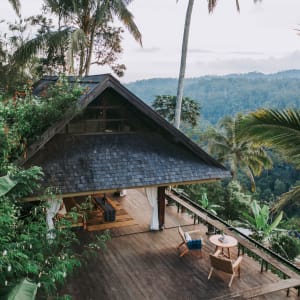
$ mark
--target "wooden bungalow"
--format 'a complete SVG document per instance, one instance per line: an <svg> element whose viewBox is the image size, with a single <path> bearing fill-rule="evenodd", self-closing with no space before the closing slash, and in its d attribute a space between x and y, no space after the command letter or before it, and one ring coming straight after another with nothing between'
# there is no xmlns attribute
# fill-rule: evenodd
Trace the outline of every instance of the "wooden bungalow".
<svg viewBox="0 0 300 300"><path fill-rule="evenodd" d="M110 74L85 77L78 82L86 91L79 101L80 109L49 128L37 142L29 148L26 159L21 163L26 167L37 165L42 167L46 177L42 183L42 187L53 186L59 190L66 203L77 202L88 195L93 195L101 206L101 195L118 190L145 187L153 187L158 188L158 211L160 228L164 226L165 188L171 185L196 183L218 180L230 176L229 171L211 157L198 146L127 89ZM45 77L37 83L34 90L34 94L40 94L51 84L57 81L59 77ZM70 83L76 79L69 77Z"/></svg>
<svg viewBox="0 0 300 300"><path fill-rule="evenodd" d="M236 280L229 291L227 274L216 274L213 280L207 280L209 269L208 253L213 253L214 247L205 236L206 227L200 224L195 225L195 218L201 219L228 234L233 234L232 229L208 215L200 209L165 191L167 186L215 181L230 176L230 172L212 158L182 133L161 117L111 75L86 76L79 82L87 91L79 100L80 109L52 126L28 150L26 158L20 163L26 167L37 165L42 166L45 176L42 187L53 186L59 190L68 210L72 205L76 205L88 196L95 200L95 211L87 225L88 230L111 228L113 238L108 247L108 251L101 253L68 282L62 293L69 293L76 299L178 299L283 299L287 293L283 290L300 285L300 277L297 270L291 270L283 263L276 260L270 253L266 253L237 232L235 236L242 250L246 249L261 260L261 265L245 254L242 272L247 274ZM204 258L199 260L191 255L179 258L176 247L180 241L177 229L178 224L186 229L200 229L204 238ZM56 81L58 77L45 77L37 83L34 93L39 94ZM156 234L149 232L149 219L156 215L159 229L166 228ZM124 198L112 197L114 191L128 188L128 195ZM286 281L267 271L269 264L281 272ZM179 205L177 211L175 206L165 206L165 199L171 197ZM79 231L83 239L93 238L93 232ZM126 211L132 212L137 222L133 224ZM183 207L190 214L179 212L179 206ZM145 196L155 201L149 201L153 207L152 212ZM116 211L115 219L111 214L110 207ZM297 294L293 292L290 299L297 299ZM121 227L120 223L131 226ZM234 255L239 251L236 247Z"/></svg>

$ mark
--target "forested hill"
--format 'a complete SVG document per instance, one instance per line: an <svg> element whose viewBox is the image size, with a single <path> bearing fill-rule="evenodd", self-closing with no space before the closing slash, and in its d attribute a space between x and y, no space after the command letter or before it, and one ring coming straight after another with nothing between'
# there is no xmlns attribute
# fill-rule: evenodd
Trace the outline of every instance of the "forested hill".
<svg viewBox="0 0 300 300"><path fill-rule="evenodd" d="M202 107L201 114L202 119L206 120L213 124L217 122L226 115L234 115L238 112L248 112L262 107L267 108L275 108L296 107L300 108L300 70L291 70L267 75L260 73L235 74L223 76L205 76L197 78L190 78L185 80L184 96L188 96L198 101ZM177 79L169 78L156 78L153 79L137 81L126 85L131 91L147 103L151 104L156 96L165 94L172 95L176 95L177 83Z"/></svg>

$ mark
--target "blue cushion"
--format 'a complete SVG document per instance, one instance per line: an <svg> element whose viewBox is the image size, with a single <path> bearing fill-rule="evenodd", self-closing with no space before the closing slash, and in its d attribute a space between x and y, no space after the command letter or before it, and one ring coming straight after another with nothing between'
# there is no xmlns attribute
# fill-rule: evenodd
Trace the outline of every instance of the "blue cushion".
<svg viewBox="0 0 300 300"><path fill-rule="evenodd" d="M202 241L201 239L199 240L192 240L187 242L187 245L190 250L197 249L201 249L202 247Z"/></svg>

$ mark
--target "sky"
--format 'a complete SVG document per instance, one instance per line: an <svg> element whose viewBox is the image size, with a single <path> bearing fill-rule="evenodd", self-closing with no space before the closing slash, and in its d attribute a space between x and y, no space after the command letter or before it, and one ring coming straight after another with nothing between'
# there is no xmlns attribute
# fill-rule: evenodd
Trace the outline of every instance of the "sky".
<svg viewBox="0 0 300 300"><path fill-rule="evenodd" d="M289 69L300 69L300 38L296 29L300 29L300 0L264 0L255 4L253 0L240 0L240 12L236 12L235 0L220 0L213 14L208 14L207 5L207 0L195 0L192 18L189 41L189 48L186 72L186 77L196 77L206 75L219 75L235 73L257 72L272 73ZM126 64L127 69L124 77L120 78L121 82L125 83L144 79L162 77L178 77L185 16L188 0L135 0L128 6L142 35L143 48L126 31L122 43L124 50L119 62ZM42 0L21 0L22 8L21 12L25 16L39 12ZM15 15L7 0L0 0L0 19L14 19ZM91 68L93 75L111 71L102 67L95 67Z"/></svg>

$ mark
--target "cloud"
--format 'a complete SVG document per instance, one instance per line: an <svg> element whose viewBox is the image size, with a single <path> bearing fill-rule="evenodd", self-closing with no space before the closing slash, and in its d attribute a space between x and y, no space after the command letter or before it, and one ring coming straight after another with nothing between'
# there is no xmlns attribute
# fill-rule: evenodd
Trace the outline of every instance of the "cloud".
<svg viewBox="0 0 300 300"><path fill-rule="evenodd" d="M148 53L152 53L160 51L160 48L156 47L151 47L147 48L141 47L142 48L137 48L136 47L135 52Z"/></svg>
<svg viewBox="0 0 300 300"><path fill-rule="evenodd" d="M300 50L280 57L272 57L260 58L255 56L253 57L242 57L238 55L234 58L225 57L212 59L206 59L206 57L201 57L201 61L198 57L193 58L189 56L186 72L186 77L197 77L207 75L223 75L235 73L261 72L264 73L275 73L281 71L292 69L300 69ZM139 79L158 78L163 78L168 77L177 78L179 70L179 61L169 55L168 59L161 60L159 56L154 60L141 61L136 59L127 65L127 71L124 78L122 78L122 82L131 82Z"/></svg>
<svg viewBox="0 0 300 300"><path fill-rule="evenodd" d="M226 52L227 54L242 55L265 55L265 53L264 52L252 51L230 51Z"/></svg>
<svg viewBox="0 0 300 300"><path fill-rule="evenodd" d="M196 48L191 48L193 49L189 49L188 52L191 53L214 53L214 51L206 49Z"/></svg>
<svg viewBox="0 0 300 300"><path fill-rule="evenodd" d="M220 74L241 73L252 72L254 71L266 73L272 73L285 70L292 69L300 69L300 51L297 51L282 57L270 57L263 59L248 58L224 59L219 59L215 61L199 61L194 63L193 70L191 70L193 74L192 76L196 76L197 70L198 68L198 75L211 74Z"/></svg>

